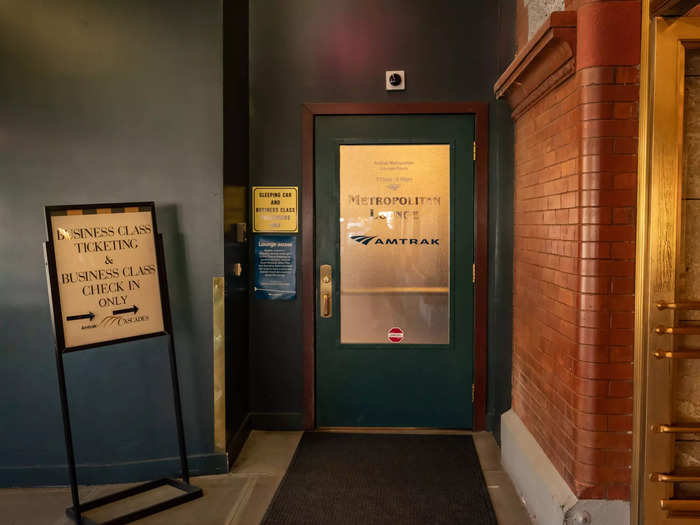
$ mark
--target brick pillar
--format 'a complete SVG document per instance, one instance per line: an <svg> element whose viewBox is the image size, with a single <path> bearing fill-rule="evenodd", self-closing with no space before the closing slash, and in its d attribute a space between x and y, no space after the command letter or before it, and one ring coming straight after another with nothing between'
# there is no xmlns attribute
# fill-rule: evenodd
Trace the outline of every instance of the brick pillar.
<svg viewBox="0 0 700 525"><path fill-rule="evenodd" d="M593 2L579 1L577 13L556 13L522 51L496 85L496 94L508 98L515 111L515 226L514 277L513 408L575 494L582 499L629 499L631 467L635 235L639 62L641 7L637 0Z"/></svg>

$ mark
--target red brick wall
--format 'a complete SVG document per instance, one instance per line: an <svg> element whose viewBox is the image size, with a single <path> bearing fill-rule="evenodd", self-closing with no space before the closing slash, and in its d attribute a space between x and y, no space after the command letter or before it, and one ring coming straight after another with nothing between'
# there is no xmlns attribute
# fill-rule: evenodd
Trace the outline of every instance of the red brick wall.
<svg viewBox="0 0 700 525"><path fill-rule="evenodd" d="M516 0L515 7L515 28L516 46L518 50L522 49L528 42L529 23L528 22L528 5L542 0L532 0L525 6L525 0ZM567 11L575 11L584 5L598 3L608 1L624 2L628 0L565 0L564 6ZM685 16L700 16L700 7L696 7Z"/></svg>
<svg viewBox="0 0 700 525"><path fill-rule="evenodd" d="M638 117L638 53L629 55L630 43L616 43L614 35L602 34L609 42L580 42L591 37L601 39L600 31L579 17L579 46L576 74L519 117L515 124L515 207L513 407L578 498L629 499L631 469L635 224ZM625 5L626 12L594 12L597 18L628 16L630 7L639 2L613 2ZM591 61L610 62L614 65L592 66ZM629 39L630 31L622 29L618 33Z"/></svg>

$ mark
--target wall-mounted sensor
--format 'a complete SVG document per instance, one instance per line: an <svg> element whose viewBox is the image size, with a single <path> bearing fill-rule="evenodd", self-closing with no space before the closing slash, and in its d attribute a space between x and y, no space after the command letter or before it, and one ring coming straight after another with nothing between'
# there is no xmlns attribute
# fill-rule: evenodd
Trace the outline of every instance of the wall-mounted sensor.
<svg viewBox="0 0 700 525"><path fill-rule="evenodd" d="M405 86L406 82L405 77L405 73L402 69L401 71L386 71L386 90L405 90Z"/></svg>

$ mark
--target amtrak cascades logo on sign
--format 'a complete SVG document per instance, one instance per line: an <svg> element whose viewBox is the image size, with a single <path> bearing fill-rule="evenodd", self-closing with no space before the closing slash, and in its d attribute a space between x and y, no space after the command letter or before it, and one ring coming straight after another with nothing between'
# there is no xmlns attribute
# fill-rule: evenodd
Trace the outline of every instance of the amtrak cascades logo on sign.
<svg viewBox="0 0 700 525"><path fill-rule="evenodd" d="M439 246L439 238L381 238L377 236L351 235L350 238L355 241L366 246L371 243L377 245L428 245Z"/></svg>

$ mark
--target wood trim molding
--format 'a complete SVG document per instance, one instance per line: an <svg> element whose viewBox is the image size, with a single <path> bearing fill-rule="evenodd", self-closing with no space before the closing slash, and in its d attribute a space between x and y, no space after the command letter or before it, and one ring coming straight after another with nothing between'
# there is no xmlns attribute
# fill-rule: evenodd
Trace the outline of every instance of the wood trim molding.
<svg viewBox="0 0 700 525"><path fill-rule="evenodd" d="M306 430L315 429L315 275L314 268L315 260L314 165L314 109L304 104L302 110L302 223L301 228L302 236L302 316L303 416L303 425Z"/></svg>
<svg viewBox="0 0 700 525"><path fill-rule="evenodd" d="M475 172L475 223L476 227L475 250L476 273L474 323L474 379L475 391L473 431L484 430L486 421L487 366L488 280L488 161L489 103L432 102L428 103L311 103L302 105L302 282L302 328L303 360L303 422L305 430L315 429L315 305L314 259L315 255L314 196L314 117L322 115L379 115L402 114L475 114L476 137L477 145Z"/></svg>
<svg viewBox="0 0 700 525"><path fill-rule="evenodd" d="M513 110L512 117L516 119L547 94L575 73L576 44L577 36L577 16L575 11L553 12L548 20L523 50L519 52L511 64L495 83L494 88L496 98L506 98Z"/></svg>
<svg viewBox="0 0 700 525"><path fill-rule="evenodd" d="M693 8L700 3L698 0L651 0L650 7L650 13L652 17L661 16L682 16L684 15Z"/></svg>

